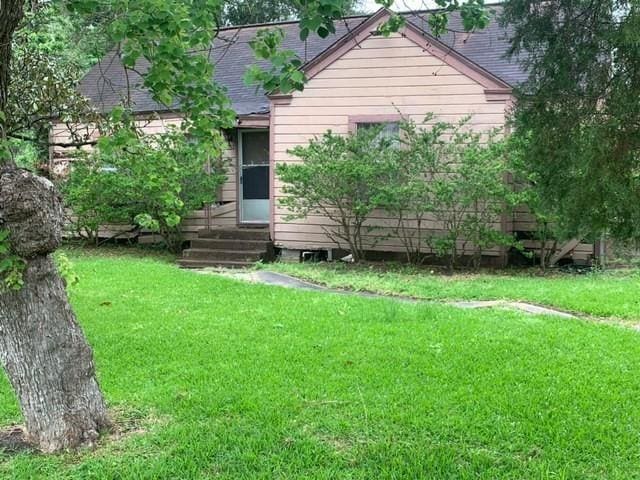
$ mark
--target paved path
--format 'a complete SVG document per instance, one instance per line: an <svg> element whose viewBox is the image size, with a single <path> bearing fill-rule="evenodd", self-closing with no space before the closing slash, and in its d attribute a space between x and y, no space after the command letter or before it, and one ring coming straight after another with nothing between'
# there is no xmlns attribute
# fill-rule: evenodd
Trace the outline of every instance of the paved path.
<svg viewBox="0 0 640 480"><path fill-rule="evenodd" d="M301 280L297 278L278 273L266 271L211 270L203 270L202 273L216 273L243 281L303 290L319 291L345 295L350 295L371 298L389 298L405 302L418 303L427 301L409 297L384 295L367 292L361 292L330 288ZM529 314L558 316L566 318L578 318L574 315L557 310L527 303L502 300L492 301L429 301L429 303L443 304L460 308L471 309L493 308L498 307L515 309Z"/></svg>

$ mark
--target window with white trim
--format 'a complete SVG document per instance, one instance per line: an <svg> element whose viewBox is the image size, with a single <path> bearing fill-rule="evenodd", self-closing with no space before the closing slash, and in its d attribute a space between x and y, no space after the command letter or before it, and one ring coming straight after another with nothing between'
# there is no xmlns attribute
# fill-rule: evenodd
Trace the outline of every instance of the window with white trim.
<svg viewBox="0 0 640 480"><path fill-rule="evenodd" d="M378 136L379 139L386 138L396 138L399 133L399 122L363 122L361 123L356 123L356 128L361 129L382 128Z"/></svg>

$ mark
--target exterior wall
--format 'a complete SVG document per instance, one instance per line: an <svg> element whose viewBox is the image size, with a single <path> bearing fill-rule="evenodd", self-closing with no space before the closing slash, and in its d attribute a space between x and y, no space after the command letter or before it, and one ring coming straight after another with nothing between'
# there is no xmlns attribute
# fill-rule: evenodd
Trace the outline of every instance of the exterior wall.
<svg viewBox="0 0 640 480"><path fill-rule="evenodd" d="M288 103L272 101L272 163L294 163L300 161L287 153L293 147L306 144L310 139L321 135L330 128L334 133L347 134L354 120L387 121L394 116L403 115L420 123L430 111L437 116L436 120L456 121L468 115L473 115L469 126L478 132L504 126L506 111L510 100L507 95L496 96L486 91L486 87L400 34L388 38L368 37L313 77L302 92L294 93ZM283 196L282 184L276 176L274 180L273 233L276 246L291 249L322 249L336 246L322 229L330 224L329 220L319 215L287 223L284 219L287 213L279 204L278 199ZM377 233L388 234L396 221L379 211L370 223L381 228ZM403 251L401 243L394 239L384 239L371 249L385 251ZM442 228L435 222L431 222L426 228L437 229ZM499 255L499 248L487 253ZM499 222L495 227L503 228Z"/></svg>
<svg viewBox="0 0 640 480"><path fill-rule="evenodd" d="M533 236L537 230L537 224L534 216L527 207L523 205L515 209L513 213L513 231L525 236L528 234ZM566 254L564 258L568 258L579 263L590 263L597 255L594 244L585 242L580 242ZM542 246L542 241L531 239L525 239L521 241L525 249L530 251L539 252ZM555 247L557 252L561 250L564 245L563 243L547 242L547 249L551 249Z"/></svg>
<svg viewBox="0 0 640 480"><path fill-rule="evenodd" d="M184 219L182 225L182 230L187 240L195 238L199 230L218 226L235 227L237 223L237 178L236 173L237 159L236 137L234 133L230 139L228 148L223 155L223 161L227 169L227 181L222 185L218 194L218 202L210 207L193 212ZM73 160L73 153L77 147L62 147L56 146L51 149L50 156L50 170L53 175L64 176L68 170L70 164ZM175 115L158 117L157 115L151 118L140 118L137 125L147 134L156 134L164 132L170 125L178 125L181 121L180 117ZM59 123L53 125L50 136L53 143L71 143L72 139L66 125ZM122 239L131 236L126 233L133 228L129 225L108 225L101 230L100 236L106 239L122 232ZM155 235L147 234L139 238L140 243L152 243L160 239ZM81 147L86 150L92 147ZM92 137L97 139L97 133Z"/></svg>

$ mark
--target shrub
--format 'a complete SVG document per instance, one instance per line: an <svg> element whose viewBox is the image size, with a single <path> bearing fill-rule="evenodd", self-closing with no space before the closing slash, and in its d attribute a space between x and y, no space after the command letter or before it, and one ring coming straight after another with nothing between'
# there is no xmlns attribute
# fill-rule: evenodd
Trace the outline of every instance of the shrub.
<svg viewBox="0 0 640 480"><path fill-rule="evenodd" d="M216 168L210 175L204 174L210 158L220 158L225 143L221 134L213 134L209 144L194 143L178 128L169 128L167 132L156 135L145 135L131 123L119 126L100 139L95 150L74 160L70 174L63 187L66 202L76 217L76 229L93 238L101 225L117 223L135 224L158 233L171 251L180 251L183 241L180 226L183 217L189 212L215 201L217 190L224 180L224 170L216 161Z"/></svg>
<svg viewBox="0 0 640 480"><path fill-rule="evenodd" d="M443 187L445 192L451 193L451 197L443 196L443 208L437 216L447 224L456 225L452 230L458 232L463 241L462 249L463 253L468 253L467 246L471 246L471 255L473 266L477 268L485 251L496 246L511 246L516 242L511 234L506 234L496 228L496 224L501 224L503 215L507 214L518 201L518 196L506 180L508 165L504 141L499 140L502 131L496 130L484 134L460 131L456 129L445 155L445 163L451 185ZM452 268L456 261L457 243L450 237L444 241L445 250L448 250ZM449 214L446 207L450 207Z"/></svg>
<svg viewBox="0 0 640 480"><path fill-rule="evenodd" d="M324 231L336 244L349 250L355 262L362 260L366 249L373 247L377 241L372 228L365 225L374 210L381 205L382 188L392 176L394 150L393 140L380 135L381 128L359 129L356 133L343 136L328 132L319 139L312 140L308 146L298 146L290 152L303 161L296 164L281 164L277 166L277 173L284 184L283 191L286 195L279 203L290 210L286 220L306 217L315 213L326 217L332 221L332 225L323 227Z"/></svg>
<svg viewBox="0 0 640 480"><path fill-rule="evenodd" d="M73 162L69 175L63 182L61 186L66 206L72 210L68 219L75 234L93 243L97 243L100 227L108 223L130 223L129 212L125 205L120 205L119 198L120 189L118 183L113 179L110 171L104 166L102 158L98 155L79 155Z"/></svg>
<svg viewBox="0 0 640 480"><path fill-rule="evenodd" d="M397 177L385 187L385 200L383 208L397 219L396 233L404 245L409 261L420 262L423 258L422 247L428 244L437 255L447 257L450 269L454 268L463 254L471 254L474 266L479 265L483 252L497 245L514 245L514 238L495 228L495 224L501 222L501 217L518 201L518 195L505 180L508 165L504 141L499 140L500 131L478 133L470 130L467 117L457 124L439 122L429 126L421 126L410 120L403 120L400 131L400 141L403 147L397 151ZM425 124L433 119L433 115L429 115L424 119ZM435 223L439 228L424 228Z"/></svg>
<svg viewBox="0 0 640 480"><path fill-rule="evenodd" d="M437 123L430 129L421 128L414 122L405 120L401 123L398 141L401 148L395 148L394 163L392 170L393 174L382 186L382 208L397 221L392 233L400 240L405 250L407 261L411 263L421 263L424 259L423 249L428 239L429 216L434 209L433 189L429 179L435 178L435 170L438 164L438 157L445 143L443 136L449 125L445 123ZM428 115L424 121L432 120L433 116Z"/></svg>
<svg viewBox="0 0 640 480"><path fill-rule="evenodd" d="M522 131L509 138L507 144L509 163L509 169L513 178L514 187L519 194L520 203L526 206L528 211L535 221L535 229L532 233L532 239L538 241L539 245L538 256L539 265L543 273L548 268L560 241L571 239L572 233L561 224L561 218L554 205L550 205L539 187L539 176L529 163L531 158L525 153L531 148L529 135Z"/></svg>
<svg viewBox="0 0 640 480"><path fill-rule="evenodd" d="M360 130L354 134L340 136L329 132L304 147L297 147L290 152L301 159L302 163L278 165L277 172L285 185L283 190L286 196L279 202L291 212L287 219L302 218L315 213L330 219L333 225L323 227L328 236L339 245L346 244L356 262L363 259L364 251L373 247L382 236L368 221L376 208L383 210L396 221L391 234L403 244L408 262L420 263L425 259L424 251L427 246L439 256L447 258L452 270L463 255L470 256L474 266L479 266L483 253L496 246L517 245L512 235L505 234L496 226L511 208L522 201L523 193L513 190L505 178L508 170L508 149L499 130L481 133L471 131L468 118L458 123L432 122L434 115L427 115L422 126L410 120L402 120L399 135L394 138L380 135L382 127Z"/></svg>

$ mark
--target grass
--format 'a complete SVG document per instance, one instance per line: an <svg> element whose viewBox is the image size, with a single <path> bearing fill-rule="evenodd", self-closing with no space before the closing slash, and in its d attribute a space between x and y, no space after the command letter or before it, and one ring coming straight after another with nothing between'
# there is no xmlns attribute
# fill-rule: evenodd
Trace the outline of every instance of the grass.
<svg viewBox="0 0 640 480"><path fill-rule="evenodd" d="M161 260L113 256L106 258L84 255L75 259L81 281L72 291L72 303L94 348L100 380L111 408L146 431L106 443L96 451L77 454L0 456L0 478L23 479L476 479L640 479L640 335L629 329L575 320L531 316L504 310L468 311L445 307L286 290L182 271ZM21 420L7 381L0 378L0 424L7 425Z"/></svg>
<svg viewBox="0 0 640 480"><path fill-rule="evenodd" d="M95 257L119 259L127 258L134 259L152 259L163 262L170 263L176 263L177 255L168 251L167 249L160 245L142 245L138 244L128 245L121 245L107 244L97 247L83 243L66 243L63 250L66 255L75 259L90 259Z"/></svg>
<svg viewBox="0 0 640 480"><path fill-rule="evenodd" d="M450 276L433 273L426 269L419 269L397 266L384 269L378 266L356 266L336 263L296 264L278 263L265 265L265 269L284 273L332 287L397 295L404 295L427 300L504 300L525 301L598 317L613 317L640 322L640 270L579 274L559 273L541 277L537 272L495 273L454 275Z"/></svg>

